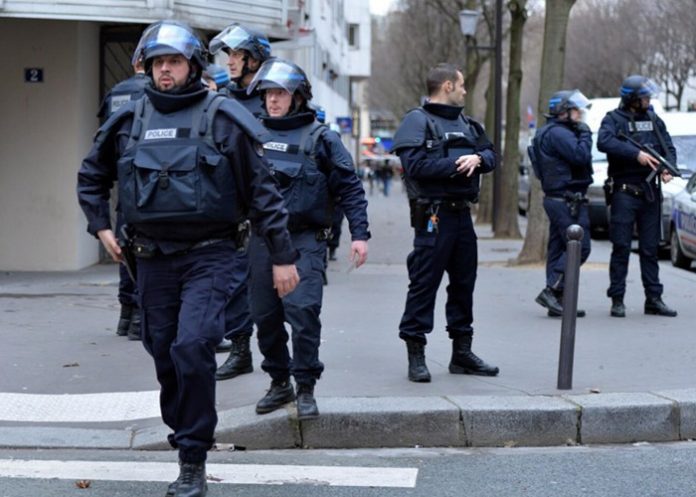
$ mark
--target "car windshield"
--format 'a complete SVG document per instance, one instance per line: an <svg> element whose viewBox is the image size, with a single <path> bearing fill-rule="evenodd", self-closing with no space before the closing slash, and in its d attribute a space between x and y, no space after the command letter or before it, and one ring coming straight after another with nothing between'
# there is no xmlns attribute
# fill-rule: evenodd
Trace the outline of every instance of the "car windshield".
<svg viewBox="0 0 696 497"><path fill-rule="evenodd" d="M605 162L607 161L605 153L601 152L597 149L597 133L593 133L592 142L592 162Z"/></svg>
<svg viewBox="0 0 696 497"><path fill-rule="evenodd" d="M672 136L672 140L677 151L678 165L679 169L687 169L691 172L696 171L696 135L690 135L686 136Z"/></svg>

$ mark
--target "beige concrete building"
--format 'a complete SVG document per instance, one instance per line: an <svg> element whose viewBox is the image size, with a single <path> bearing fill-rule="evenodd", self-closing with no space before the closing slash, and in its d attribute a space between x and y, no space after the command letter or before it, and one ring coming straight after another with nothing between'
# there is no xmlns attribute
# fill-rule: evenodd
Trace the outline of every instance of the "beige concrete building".
<svg viewBox="0 0 696 497"><path fill-rule="evenodd" d="M76 200L76 174L82 159L90 148L93 135L99 123L96 116L102 95L117 82L130 76L130 56L142 30L149 23L162 19L179 19L212 36L232 22L238 22L264 30L272 41L290 40L304 32L305 13L309 11L334 19L328 41L346 48L341 56L334 55L330 70L316 58L311 63L310 78L323 77L327 83L316 83L324 103L337 96L327 110L331 116L344 115L351 107L349 91L333 92L335 80L350 82L349 51L345 41L349 35L344 13L350 3L339 0L260 0L246 1L224 0L58 0L54 1L0 0L0 41L3 76L0 82L0 271L67 270L79 269L98 262L100 255L98 242L86 232L86 222ZM286 55L300 64L309 61L297 60L291 52ZM313 53L326 53L328 49L317 47ZM360 78L366 77L363 63ZM324 43L312 36L312 43ZM369 33L369 21L363 32Z"/></svg>

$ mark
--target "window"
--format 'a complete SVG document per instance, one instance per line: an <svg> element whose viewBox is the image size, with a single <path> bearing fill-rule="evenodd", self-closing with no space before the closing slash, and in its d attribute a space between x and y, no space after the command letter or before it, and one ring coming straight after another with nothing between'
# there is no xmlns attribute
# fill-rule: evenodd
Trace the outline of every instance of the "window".
<svg viewBox="0 0 696 497"><path fill-rule="evenodd" d="M348 24L348 43L350 48L356 49L360 49L359 36L359 24Z"/></svg>

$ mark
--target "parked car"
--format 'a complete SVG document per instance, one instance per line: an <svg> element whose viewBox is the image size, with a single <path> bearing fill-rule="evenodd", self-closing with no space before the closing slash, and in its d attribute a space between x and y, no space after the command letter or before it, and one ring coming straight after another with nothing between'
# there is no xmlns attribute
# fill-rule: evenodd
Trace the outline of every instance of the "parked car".
<svg viewBox="0 0 696 497"><path fill-rule="evenodd" d="M673 265L680 268L690 268L692 261L696 259L696 175L692 175L685 188L673 196L673 206L671 214L671 221L669 225L670 239L670 258Z"/></svg>

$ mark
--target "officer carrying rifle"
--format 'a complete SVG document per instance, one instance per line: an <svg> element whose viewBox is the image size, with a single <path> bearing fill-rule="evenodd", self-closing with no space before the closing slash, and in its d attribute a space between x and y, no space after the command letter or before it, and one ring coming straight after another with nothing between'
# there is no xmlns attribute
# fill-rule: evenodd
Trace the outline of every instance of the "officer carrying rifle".
<svg viewBox="0 0 696 497"><path fill-rule="evenodd" d="M659 280L658 249L661 233L661 196L660 181L669 182L678 172L671 164L676 164L676 150L663 121L656 115L649 101L659 93L657 85L645 76L631 75L624 80L620 89L621 101L619 108L608 113L603 119L598 136L598 150L607 154L608 166L608 197L611 204L610 233L612 248L610 263L610 285L606 295L612 299L610 314L614 317L626 317L624 298L633 230L633 226L637 224L641 275L645 295L644 314L674 317L678 314L662 301L663 287Z"/></svg>

